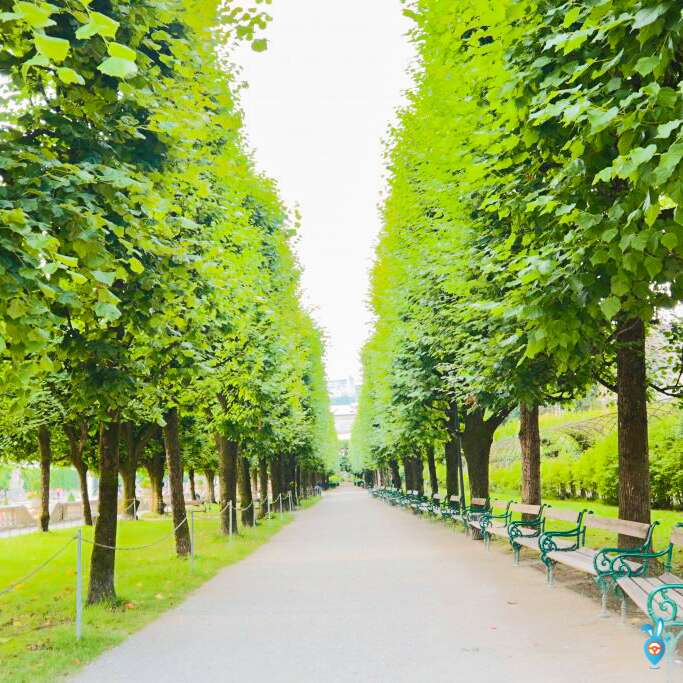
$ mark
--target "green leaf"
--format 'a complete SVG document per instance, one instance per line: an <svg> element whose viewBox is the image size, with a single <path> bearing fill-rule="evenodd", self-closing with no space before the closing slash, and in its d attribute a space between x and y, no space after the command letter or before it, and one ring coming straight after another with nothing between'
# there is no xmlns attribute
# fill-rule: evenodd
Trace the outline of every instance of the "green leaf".
<svg viewBox="0 0 683 683"><path fill-rule="evenodd" d="M97 34L104 38L115 38L119 27L119 22L105 15L98 12L89 12L89 22L78 29L75 36L79 39L87 39Z"/></svg>
<svg viewBox="0 0 683 683"><path fill-rule="evenodd" d="M137 65L135 63L128 60L115 57L109 57L98 66L98 70L107 75L121 79L125 79L130 78L136 75L138 71Z"/></svg>
<svg viewBox="0 0 683 683"><path fill-rule="evenodd" d="M613 277L611 281L611 292L617 296L622 296L626 294L630 289L630 282L623 275L619 275Z"/></svg>
<svg viewBox="0 0 683 683"><path fill-rule="evenodd" d="M607 110L597 109L590 110L587 115L590 126L590 134L594 135L600 132L609 126L609 125L619 113L618 107L613 107Z"/></svg>
<svg viewBox="0 0 683 683"><path fill-rule="evenodd" d="M611 320L619 312L621 308L621 304L620 299L615 296L610 296L605 299L601 302L600 306L603 312L607 319Z"/></svg>
<svg viewBox="0 0 683 683"><path fill-rule="evenodd" d="M14 4L13 10L15 14L19 16L33 28L43 29L42 28L53 26L57 23L50 18L53 13L59 12L59 8L47 3L34 3L21 1Z"/></svg>
<svg viewBox="0 0 683 683"><path fill-rule="evenodd" d="M13 299L7 309L7 313L11 318L16 320L21 317L26 313L26 306L24 301L20 299Z"/></svg>
<svg viewBox="0 0 683 683"><path fill-rule="evenodd" d="M93 277L99 282L108 286L112 285L115 279L115 272L106 272L95 270L92 273Z"/></svg>
<svg viewBox="0 0 683 683"><path fill-rule="evenodd" d="M119 309L114 305L110 303L98 303L95 307L95 314L101 319L105 321L114 321L121 317L121 313Z"/></svg>
<svg viewBox="0 0 683 683"><path fill-rule="evenodd" d="M656 277L663 269L663 265L661 260L655 257L651 256L647 256L644 261L645 267L649 274L651 278Z"/></svg>
<svg viewBox="0 0 683 683"><path fill-rule="evenodd" d="M266 51L268 47L268 43L267 39L255 39L251 44L252 49L257 52L262 52Z"/></svg>
<svg viewBox="0 0 683 683"><path fill-rule="evenodd" d="M133 272L139 274L144 272L144 266L137 258L133 257L129 259L129 266Z"/></svg>
<svg viewBox="0 0 683 683"><path fill-rule="evenodd" d="M654 173L654 181L656 185L662 185L667 182L680 162L683 157L683 141L679 141L670 146L668 151L661 155L660 161Z"/></svg>
<svg viewBox="0 0 683 683"><path fill-rule="evenodd" d="M61 62L65 60L70 51L70 44L68 40L40 34L35 36L34 41L36 48L39 52L55 62Z"/></svg>
<svg viewBox="0 0 683 683"><path fill-rule="evenodd" d="M636 13L634 20L633 27L635 29L640 29L654 22L667 11L667 4L660 3L654 6L642 9Z"/></svg>
<svg viewBox="0 0 683 683"><path fill-rule="evenodd" d="M113 57L135 62L137 55L135 51L127 46L115 42L111 42L107 45L108 53L111 57Z"/></svg>
<svg viewBox="0 0 683 683"><path fill-rule="evenodd" d="M674 233L667 233L661 238L661 242L663 246L670 250L675 249L678 245L679 241L677 235Z"/></svg>
<svg viewBox="0 0 683 683"><path fill-rule="evenodd" d="M634 68L639 73L643 76L650 74L659 64L661 60L661 56L653 56L649 57L643 57L638 60Z"/></svg>
<svg viewBox="0 0 683 683"><path fill-rule="evenodd" d="M61 67L57 69L57 74L59 78L63 83L68 84L77 84L84 85L85 81L82 76L72 69L67 67Z"/></svg>
<svg viewBox="0 0 683 683"><path fill-rule="evenodd" d="M657 129L657 133L656 137L659 139L665 139L669 137L674 130L680 126L683 120L678 119L659 125Z"/></svg>

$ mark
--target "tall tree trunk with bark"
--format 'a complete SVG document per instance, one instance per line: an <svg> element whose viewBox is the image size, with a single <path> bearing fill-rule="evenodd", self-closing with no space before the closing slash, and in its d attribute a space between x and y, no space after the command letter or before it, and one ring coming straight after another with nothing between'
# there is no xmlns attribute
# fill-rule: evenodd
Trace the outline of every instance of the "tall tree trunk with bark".
<svg viewBox="0 0 683 683"><path fill-rule="evenodd" d="M537 405L529 406L524 403L520 403L520 421L519 438L521 449L522 479L522 502L531 505L539 505L541 501L541 446L539 424L539 409Z"/></svg>
<svg viewBox="0 0 683 683"><path fill-rule="evenodd" d="M84 522L87 527L93 525L87 478L88 467L83 458L83 454L88 440L88 425L84 420L76 424L68 423L64 425L64 431L68 441L69 447L69 457L72 464L78 473L81 493Z"/></svg>
<svg viewBox="0 0 683 683"><path fill-rule="evenodd" d="M279 491L282 496L283 502L283 507L285 503L284 500L286 497L288 489L287 485L286 466L286 457L283 453L278 456L278 464L277 473L279 478L278 485Z"/></svg>
<svg viewBox="0 0 683 683"><path fill-rule="evenodd" d="M406 486L406 491L414 491L416 487L415 473L412 458L413 457L407 456L403 458L404 471L404 475Z"/></svg>
<svg viewBox="0 0 683 683"><path fill-rule="evenodd" d="M287 474L288 482L287 480L288 491L291 495L291 502L293 506L298 505L298 502L296 488L296 458L295 454L290 454L287 459Z"/></svg>
<svg viewBox="0 0 683 683"><path fill-rule="evenodd" d="M189 468L188 474L190 485L190 492L191 500L194 501L197 499L195 480L195 473L194 468Z"/></svg>
<svg viewBox="0 0 683 683"><path fill-rule="evenodd" d="M255 517L250 476L250 465L249 460L245 457L240 455L238 458L238 482L241 512L241 518L243 526L253 526Z"/></svg>
<svg viewBox="0 0 683 683"><path fill-rule="evenodd" d="M112 411L109 416L109 421L100 425L99 448L99 513L95 527L93 551L91 557L90 576L87 603L91 604L108 603L116 600L114 581L116 540L118 509L118 484L120 425L118 414Z"/></svg>
<svg viewBox="0 0 683 683"><path fill-rule="evenodd" d="M390 470L391 474L392 487L400 490L402 487L402 483L400 470L398 462L395 458L392 458L389 463Z"/></svg>
<svg viewBox="0 0 683 683"><path fill-rule="evenodd" d="M620 320L617 332L617 381L619 490L619 518L650 524L651 518L647 399L646 392L646 368L645 327L641 319ZM639 539L619 534L620 547L633 547L643 543Z"/></svg>
<svg viewBox="0 0 683 683"><path fill-rule="evenodd" d="M210 469L206 469L204 472L207 484L207 495L208 503L212 504L216 504L215 489L215 474L214 470Z"/></svg>
<svg viewBox="0 0 683 683"><path fill-rule="evenodd" d="M497 428L509 414L509 409L500 412L486 419L483 409L478 407L472 407L464 416L464 429L462 440L464 453L468 467L471 498L489 498L489 466L490 452L494 433Z"/></svg>
<svg viewBox="0 0 683 683"><path fill-rule="evenodd" d="M267 502L268 498L268 464L266 458L262 455L258 461L259 488L260 500L260 507L259 516L263 517L267 514L268 504Z"/></svg>
<svg viewBox="0 0 683 683"><path fill-rule="evenodd" d="M191 548L189 526L186 513L183 486L183 471L180 446L179 431L178 409L174 407L167 411L165 415L164 440L171 493L171 499L177 555L181 557L189 555Z"/></svg>
<svg viewBox="0 0 683 683"><path fill-rule="evenodd" d="M38 430L38 436L40 455L41 489L41 504L40 527L43 532L49 531L50 513L50 470L52 458L51 445L51 435L47 426L41 425Z"/></svg>
<svg viewBox="0 0 683 683"><path fill-rule="evenodd" d="M120 474L124 484L124 515L130 519L137 519L137 511L139 504L136 494L136 483L137 471L148 443L158 430L156 425L150 424L136 425L129 420L121 424L121 430L126 446L126 456L120 463Z"/></svg>
<svg viewBox="0 0 683 683"><path fill-rule="evenodd" d="M237 468L238 450L237 443L218 433L216 439L219 461L218 471L221 514L220 524L222 533L228 535L230 528L230 518L232 514L232 525L233 533L237 533L237 518L236 514L237 498ZM227 508L228 502L232 503L231 507Z"/></svg>
<svg viewBox="0 0 683 683"><path fill-rule="evenodd" d="M165 506L163 498L163 482L165 459L165 453L159 449L146 464L146 467L152 488L150 504L151 508L156 514L163 515L165 510Z"/></svg>
<svg viewBox="0 0 683 683"><path fill-rule="evenodd" d="M439 488L436 467L434 447L430 444L427 449L427 459L430 482L431 495L438 494Z"/></svg>
<svg viewBox="0 0 683 683"><path fill-rule="evenodd" d="M255 508L259 499L259 486L258 467L257 463L251 470L251 476L252 498L254 501Z"/></svg>
<svg viewBox="0 0 683 683"><path fill-rule="evenodd" d="M447 427L448 439L446 443L444 452L446 468L446 494L448 501L453 496L458 496L460 489L459 484L458 461L457 455L458 451L457 418L457 405L454 401L449 407L447 413Z"/></svg>
<svg viewBox="0 0 683 683"><path fill-rule="evenodd" d="M420 456L413 456L413 465L415 474L416 488L420 496L424 496L424 464Z"/></svg>

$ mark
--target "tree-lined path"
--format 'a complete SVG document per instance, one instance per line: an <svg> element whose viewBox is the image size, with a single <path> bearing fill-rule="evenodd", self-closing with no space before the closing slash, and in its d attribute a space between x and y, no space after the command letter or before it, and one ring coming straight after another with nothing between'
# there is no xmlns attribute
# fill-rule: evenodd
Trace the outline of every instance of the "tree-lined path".
<svg viewBox="0 0 683 683"><path fill-rule="evenodd" d="M598 604L559 585L550 590L543 585L537 570L529 566L511 567L510 555L494 547L489 553L458 531L430 523L372 500L365 491L344 487L298 515L297 521L244 561L223 571L185 602L91 665L76 680L81 682L155 680L161 675L165 681L426 681L598 681L641 682L646 671L640 634L633 628L616 626L614 617L600 620Z"/></svg>

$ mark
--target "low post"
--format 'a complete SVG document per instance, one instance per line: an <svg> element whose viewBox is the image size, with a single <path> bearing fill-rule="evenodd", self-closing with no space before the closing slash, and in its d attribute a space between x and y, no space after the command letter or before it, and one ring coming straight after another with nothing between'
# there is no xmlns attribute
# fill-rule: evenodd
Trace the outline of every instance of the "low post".
<svg viewBox="0 0 683 683"><path fill-rule="evenodd" d="M233 522L232 505L232 501L229 501L228 505L229 521L229 535L230 539L232 539L233 529Z"/></svg>
<svg viewBox="0 0 683 683"><path fill-rule="evenodd" d="M267 516L269 520L271 519L270 504L270 500L267 496L266 500L267 512Z"/></svg>
<svg viewBox="0 0 683 683"><path fill-rule="evenodd" d="M194 563L195 555L195 512L194 510L190 512L190 542L191 558L191 562Z"/></svg>
<svg viewBox="0 0 683 683"><path fill-rule="evenodd" d="M280 516L282 517L283 512L282 495L280 494L279 498L279 502Z"/></svg>
<svg viewBox="0 0 683 683"><path fill-rule="evenodd" d="M289 511L292 512L293 510L293 497L291 489L288 493L289 501Z"/></svg>
<svg viewBox="0 0 683 683"><path fill-rule="evenodd" d="M77 567L76 606L76 640L80 642L82 634L82 615L83 611L82 580L82 530L78 529L76 537L77 541L76 545L77 549Z"/></svg>

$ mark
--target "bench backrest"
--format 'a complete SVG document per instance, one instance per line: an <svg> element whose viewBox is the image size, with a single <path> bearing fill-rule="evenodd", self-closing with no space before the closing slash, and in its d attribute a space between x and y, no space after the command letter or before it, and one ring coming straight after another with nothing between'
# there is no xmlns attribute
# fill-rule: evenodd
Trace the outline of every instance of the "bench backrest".
<svg viewBox="0 0 683 683"><path fill-rule="evenodd" d="M671 544L676 546L683 547L683 525L678 525L672 530L671 539Z"/></svg>
<svg viewBox="0 0 683 683"><path fill-rule="evenodd" d="M548 519L564 521L575 523L579 520L579 522L586 511L578 511L569 509L557 508L546 506L544 512L544 517Z"/></svg>
<svg viewBox="0 0 683 683"><path fill-rule="evenodd" d="M508 501L494 500L493 502L492 500L490 506L492 510L495 509L507 509L509 504L510 505L511 505L510 501Z"/></svg>
<svg viewBox="0 0 683 683"><path fill-rule="evenodd" d="M596 528L621 534L645 540L650 534L651 525L644 523L635 522L616 518L608 518L592 515L587 515L584 520L586 527Z"/></svg>
<svg viewBox="0 0 683 683"><path fill-rule="evenodd" d="M437 502L441 502L441 495L437 493L435 493L432 495L432 499Z"/></svg>
<svg viewBox="0 0 683 683"><path fill-rule="evenodd" d="M523 514L534 515L536 516L540 513L543 506L539 505L534 505L519 503L513 503L510 507L510 511Z"/></svg>
<svg viewBox="0 0 683 683"><path fill-rule="evenodd" d="M471 505L474 506L481 507L485 507L487 504L488 500L485 498L472 498L471 501Z"/></svg>

